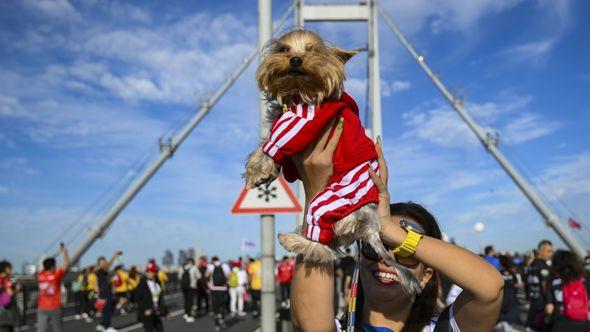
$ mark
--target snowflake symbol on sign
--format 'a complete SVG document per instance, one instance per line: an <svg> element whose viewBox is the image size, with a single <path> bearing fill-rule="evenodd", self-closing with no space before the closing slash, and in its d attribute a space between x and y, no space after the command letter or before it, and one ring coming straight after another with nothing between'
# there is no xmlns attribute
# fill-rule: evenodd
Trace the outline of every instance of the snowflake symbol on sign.
<svg viewBox="0 0 590 332"><path fill-rule="evenodd" d="M276 185L271 187L270 185L263 188L264 187L259 187L257 188L259 192L258 197L258 198L262 198L266 201L264 202L269 202L271 198L277 198L277 194L276 193L277 189Z"/></svg>

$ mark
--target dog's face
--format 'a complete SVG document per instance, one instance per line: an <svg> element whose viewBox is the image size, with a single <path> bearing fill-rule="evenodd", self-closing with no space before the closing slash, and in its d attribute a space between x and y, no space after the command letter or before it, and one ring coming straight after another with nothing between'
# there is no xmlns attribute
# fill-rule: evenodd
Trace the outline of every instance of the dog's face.
<svg viewBox="0 0 590 332"><path fill-rule="evenodd" d="M344 65L356 52L343 50L333 46L327 46L319 36L312 32L305 30L297 30L285 34L279 38L270 42L265 51L265 55L257 70L257 79L259 87L269 100L276 100L279 104L290 103L295 97L309 104L320 104L323 100L336 99L340 96L345 78L346 80Z"/></svg>

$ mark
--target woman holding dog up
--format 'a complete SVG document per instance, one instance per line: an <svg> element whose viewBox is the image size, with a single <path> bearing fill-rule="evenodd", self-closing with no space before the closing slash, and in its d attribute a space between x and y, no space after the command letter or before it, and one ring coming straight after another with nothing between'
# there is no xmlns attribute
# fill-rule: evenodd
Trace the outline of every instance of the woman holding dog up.
<svg viewBox="0 0 590 332"><path fill-rule="evenodd" d="M417 278L422 291L419 295L409 295L403 291L394 269L381 260L368 244L360 244L360 258L356 270L348 314L340 319L335 318L333 301L334 283L334 270L332 264L311 264L298 261L292 283L292 322L297 331L368 331L389 332L428 331L479 332L492 330L496 322L501 304L504 281L495 268L475 254L441 240L441 232L434 218L426 209L415 203L401 203L391 204L387 184L387 167L381 151L381 143L379 139L376 147L379 157L380 175L369 174L379 191L379 214L381 226L380 236L385 246L398 262L410 269ZM325 187L332 173L332 156L342 132L342 119L335 130L333 136L329 139L331 125L327 128L317 141L293 159L302 178L306 194L306 207L315 194ZM442 312L436 312L435 305L437 299L439 273L464 289L456 301Z"/></svg>

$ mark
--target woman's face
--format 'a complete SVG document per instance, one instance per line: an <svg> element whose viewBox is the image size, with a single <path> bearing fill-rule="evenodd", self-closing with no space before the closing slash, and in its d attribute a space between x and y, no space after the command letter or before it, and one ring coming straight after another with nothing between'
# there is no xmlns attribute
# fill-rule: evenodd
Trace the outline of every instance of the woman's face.
<svg viewBox="0 0 590 332"><path fill-rule="evenodd" d="M360 276L365 296L371 302L375 301L380 303L391 302L399 303L403 301L409 304L408 300L413 300L413 295L404 292L398 278L394 268L390 266L382 260L378 262L373 261L361 255L361 267ZM426 268L421 262L410 266L406 266L417 278L421 287L424 288L432 276L433 272L432 268ZM396 216L391 216L391 222L398 224L403 219L419 224L418 222L408 217Z"/></svg>
<svg viewBox="0 0 590 332"><path fill-rule="evenodd" d="M151 271L147 271L146 274L146 278L152 280L154 279L155 273Z"/></svg>

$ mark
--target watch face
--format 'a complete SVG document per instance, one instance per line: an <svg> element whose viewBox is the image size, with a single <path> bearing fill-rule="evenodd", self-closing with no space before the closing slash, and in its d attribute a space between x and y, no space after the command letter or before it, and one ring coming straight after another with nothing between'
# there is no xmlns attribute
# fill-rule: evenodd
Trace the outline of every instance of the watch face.
<svg viewBox="0 0 590 332"><path fill-rule="evenodd" d="M407 231L409 229L410 229L420 234L424 235L425 233L424 229L418 224L407 220L406 219L402 219L400 222L400 227L401 227Z"/></svg>

